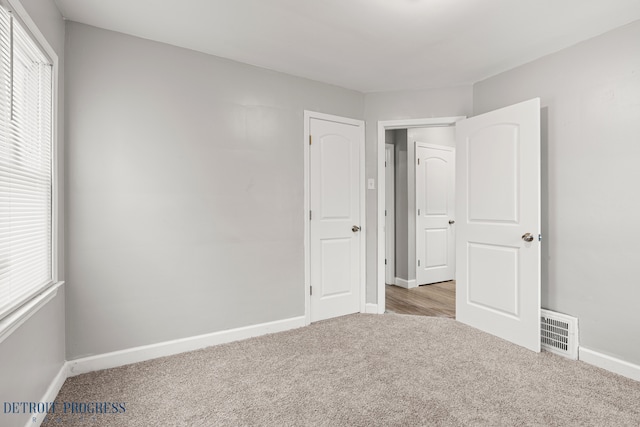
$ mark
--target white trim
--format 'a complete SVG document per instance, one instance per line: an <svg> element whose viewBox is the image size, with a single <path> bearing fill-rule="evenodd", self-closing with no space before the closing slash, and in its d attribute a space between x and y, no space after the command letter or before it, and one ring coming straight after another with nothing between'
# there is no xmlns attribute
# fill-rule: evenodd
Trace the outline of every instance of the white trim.
<svg viewBox="0 0 640 427"><path fill-rule="evenodd" d="M365 311L363 312L370 314L379 314L377 304L375 304L367 303L365 306Z"/></svg>
<svg viewBox="0 0 640 427"><path fill-rule="evenodd" d="M304 262L304 289L305 325L311 324L310 301L310 285L311 281L310 270L310 220L309 216L310 206L310 197L309 193L310 177L310 148L308 143L310 134L310 119L313 113L305 109L304 114L303 164L303 184L304 188L303 193L304 236L303 240Z"/></svg>
<svg viewBox="0 0 640 427"><path fill-rule="evenodd" d="M311 276L310 269L310 221L309 217L310 203L309 187L310 183L309 145L310 127L309 123L312 118L357 126L361 128L360 155L360 224L361 229L360 250L360 312L366 312L366 193L365 158L365 121L311 111L304 109L303 163L304 175L303 179L304 191L303 202L304 208L303 212L304 218L304 272L305 325L311 324L310 297Z"/></svg>
<svg viewBox="0 0 640 427"><path fill-rule="evenodd" d="M366 139L365 122L362 120L357 120L361 129L361 138L360 157L359 161L360 165L360 222L361 226L360 247L360 313L366 313L366 252L367 248L366 243L367 228L366 219L366 194L368 190L366 182Z"/></svg>
<svg viewBox="0 0 640 427"><path fill-rule="evenodd" d="M406 178L407 200L407 209L406 213L407 229L407 257L406 261L407 269L407 277L414 277L414 279L409 279L416 281L417 267L417 238L416 234L417 230L416 226L417 212L416 187L416 154L415 147L407 140L407 174Z"/></svg>
<svg viewBox="0 0 640 427"><path fill-rule="evenodd" d="M379 128L381 124L386 130L399 129L419 128L428 127L449 126L453 125L460 120L466 118L466 116L453 116L449 117L435 118L411 119L380 121L378 122Z"/></svg>
<svg viewBox="0 0 640 427"><path fill-rule="evenodd" d="M44 49L46 54L56 66L59 58L58 57L55 51L51 46L44 35L41 32L35 23L31 18L22 4L20 0L6 0L2 2L7 4L11 11L16 13L19 18L34 38L37 43Z"/></svg>
<svg viewBox="0 0 640 427"><path fill-rule="evenodd" d="M406 288L408 289L417 287L417 282L415 279L409 280L403 279L396 277L395 280L395 285L401 287Z"/></svg>
<svg viewBox="0 0 640 427"><path fill-rule="evenodd" d="M386 172L389 172L390 178L390 187L391 193L389 198L385 198L385 212L386 210L385 220L385 283L395 280L395 144L385 143L385 187L386 185ZM390 153L389 160L391 164L387 164L386 155L387 149ZM391 202L389 207L387 201ZM386 187L385 192L386 195Z"/></svg>
<svg viewBox="0 0 640 427"><path fill-rule="evenodd" d="M316 119L334 122L338 123L347 124L359 127L363 127L364 123L362 120L349 118L340 116L323 113L308 110L304 110L304 115L305 119L315 118ZM305 121L308 123L308 120Z"/></svg>
<svg viewBox="0 0 640 427"><path fill-rule="evenodd" d="M579 360L584 362L615 373L640 382L640 366L590 349L583 347L579 347Z"/></svg>
<svg viewBox="0 0 640 427"><path fill-rule="evenodd" d="M68 362L69 366L68 375L70 377L89 372L117 367L125 365L200 349L212 346L246 339L272 333L281 332L305 326L305 316L291 318L243 327L196 336L174 340L107 353L73 360Z"/></svg>
<svg viewBox="0 0 640 427"><path fill-rule="evenodd" d="M65 362L61 367L39 402L54 402L64 383L68 376L69 362ZM42 414L32 413L29 419L25 425L25 427L39 427L46 417L46 413Z"/></svg>
<svg viewBox="0 0 640 427"><path fill-rule="evenodd" d="M432 118L380 121L378 122L377 165L377 179L378 183L377 202L377 231L376 235L377 239L377 254L376 258L377 270L376 278L377 284L377 293L376 300L380 314L385 312L385 269L384 265L385 247L384 229L385 223L384 213L385 203L385 173L384 169L385 149L385 130L437 126L450 126L455 124L459 120L465 118L465 116L456 116L454 117Z"/></svg>
<svg viewBox="0 0 640 427"><path fill-rule="evenodd" d="M57 55L53 52L53 64L52 123L52 179L51 183L52 187L52 271L52 277L54 282L58 282L61 278L59 269L60 261L64 262L63 255L64 246L63 239L60 238L60 222L64 223L64 215L61 215L61 204L59 198L60 190L64 185L64 178L59 168L59 142L60 144L59 132L64 129L59 125L60 116L59 107L59 90L61 77L59 73L59 64Z"/></svg>
<svg viewBox="0 0 640 427"><path fill-rule="evenodd" d="M107 369L195 350L212 346L246 339L263 335L285 331L305 326L304 316L291 318L207 334L127 349L65 362L51 382L43 396L39 402L53 402L56 398L66 379L78 375L103 369ZM32 413L24 427L36 427L40 426L47 414Z"/></svg>
<svg viewBox="0 0 640 427"><path fill-rule="evenodd" d="M57 294L58 288L65 282L57 282L23 305L9 314L0 321L0 343L2 342L32 316L43 306L49 301L53 299Z"/></svg>

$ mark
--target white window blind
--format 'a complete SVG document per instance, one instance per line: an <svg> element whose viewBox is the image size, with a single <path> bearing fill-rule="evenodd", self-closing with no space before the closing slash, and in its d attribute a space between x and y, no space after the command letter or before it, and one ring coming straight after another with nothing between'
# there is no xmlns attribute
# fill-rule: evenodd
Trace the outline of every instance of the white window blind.
<svg viewBox="0 0 640 427"><path fill-rule="evenodd" d="M53 95L52 66L50 61L16 18L4 8L0 6L0 319L36 295L52 282L52 103Z"/></svg>

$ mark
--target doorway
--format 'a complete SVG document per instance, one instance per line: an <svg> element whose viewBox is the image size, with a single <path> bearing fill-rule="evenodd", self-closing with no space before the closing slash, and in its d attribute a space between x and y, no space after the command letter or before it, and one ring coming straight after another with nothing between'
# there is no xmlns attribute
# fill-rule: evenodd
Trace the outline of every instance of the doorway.
<svg viewBox="0 0 640 427"><path fill-rule="evenodd" d="M383 259L385 242L382 211L385 201L383 155L385 130L413 126L455 125L457 146L456 155L456 208L463 216L457 225L456 252L456 320L534 351L540 352L540 244L542 237L540 232L540 98L536 98L459 121L442 119L378 122L378 178L380 183L378 194L378 235L383 237L378 240L377 310L382 314L386 306Z"/></svg>
<svg viewBox="0 0 640 427"><path fill-rule="evenodd" d="M439 282L452 281L455 277L455 148L416 140L415 149L417 163L415 168L416 202L417 213L416 226L416 256L417 260L416 279L418 286L431 284ZM428 129L424 139L438 141L437 137L444 131L447 138L442 140L455 146L455 132L453 127Z"/></svg>
<svg viewBox="0 0 640 427"><path fill-rule="evenodd" d="M383 206L383 229L385 238L377 241L382 248L382 262L378 264L378 312L392 311L399 313L455 317L455 283L453 279L455 253L453 235L454 229L453 208L454 170L441 167L448 163L447 167L453 165L455 140L454 123L463 117L449 117L449 118L379 122L379 147L384 148L379 177L378 204ZM390 193L389 179L395 179L392 195ZM422 185L426 183L442 182L443 186ZM395 156L395 163L390 165L391 153ZM432 204L428 203L425 196L430 193ZM385 175L384 187L380 178L381 172ZM395 209L390 209L390 199L395 203ZM395 277L390 277L390 271L395 272ZM387 292L389 301L388 308L386 302ZM436 251L442 253L432 256Z"/></svg>

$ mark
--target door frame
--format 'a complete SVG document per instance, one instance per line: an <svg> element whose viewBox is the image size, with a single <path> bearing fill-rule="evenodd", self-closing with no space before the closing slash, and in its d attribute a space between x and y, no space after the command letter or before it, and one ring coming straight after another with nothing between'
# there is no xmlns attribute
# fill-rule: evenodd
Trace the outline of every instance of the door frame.
<svg viewBox="0 0 640 427"><path fill-rule="evenodd" d="M389 207L386 203L386 195L387 197L386 186L387 182L385 181L385 209L386 213L385 218L385 261L385 283L395 283L395 200L395 144L385 143L385 163L386 161L386 152L388 148L391 153L390 160L390 164L386 164L385 169L385 180L386 180L386 171L391 171L391 201L394 203ZM388 246L389 240L392 240L392 249ZM387 218L389 221L391 227L387 227ZM388 254L386 252L387 249L391 249ZM391 277L386 277L388 271L390 276ZM391 239L386 238L391 235Z"/></svg>
<svg viewBox="0 0 640 427"><path fill-rule="evenodd" d="M378 121L377 152L377 179L378 183L377 200L377 248L376 263L377 267L376 282L377 297L376 297L377 313L381 314L385 312L386 307L385 296L385 270L384 263L386 242L384 208L385 210L385 170L384 166L385 156L385 130L405 129L414 128L446 126L453 126L459 120L466 118L466 116L453 116L451 117L412 119L396 120Z"/></svg>
<svg viewBox="0 0 640 427"><path fill-rule="evenodd" d="M303 248L304 256L304 309L305 325L310 325L311 321L310 300L311 273L310 268L311 263L310 244L310 220L309 216L310 206L310 120L316 119L357 126L361 129L361 134L359 163L360 169L359 178L360 198L359 202L360 212L360 272L360 312L365 313L366 289L366 235L367 231L366 224L366 208L365 197L366 193L365 182L365 126L364 121L314 111L304 110L303 161L303 181L304 191L303 202L304 236Z"/></svg>

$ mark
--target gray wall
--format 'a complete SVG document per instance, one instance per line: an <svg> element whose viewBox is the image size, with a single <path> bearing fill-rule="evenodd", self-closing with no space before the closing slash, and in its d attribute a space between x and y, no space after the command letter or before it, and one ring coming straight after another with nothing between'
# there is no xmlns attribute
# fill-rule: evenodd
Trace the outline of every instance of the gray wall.
<svg viewBox="0 0 640 427"><path fill-rule="evenodd" d="M67 26L67 66L68 164L67 211L68 267L67 355L69 359L304 315L303 210L303 113L305 109L362 119L364 96L360 93L150 41L70 22Z"/></svg>
<svg viewBox="0 0 640 427"><path fill-rule="evenodd" d="M437 126L439 127L415 128L408 129L408 139L411 143L420 142L446 146L455 147L456 143L455 136L455 126Z"/></svg>
<svg viewBox="0 0 640 427"><path fill-rule="evenodd" d="M0 344L0 402L40 402L54 379L62 367L65 361L65 338L64 331L65 313L64 288L60 288L56 297L47 303ZM25 426L30 418L30 414L5 414L3 410L0 414L0 425L4 427Z"/></svg>
<svg viewBox="0 0 640 427"><path fill-rule="evenodd" d="M395 130L385 130L385 143L390 144L395 144Z"/></svg>
<svg viewBox="0 0 640 427"><path fill-rule="evenodd" d="M542 301L544 307L579 317L580 345L640 365L639 324L640 278L640 225L639 161L640 155L640 21L631 24L570 48L478 83L474 87L474 110L477 114L535 97L540 97L542 102L543 136L543 191L544 275Z"/></svg>
<svg viewBox="0 0 640 427"><path fill-rule="evenodd" d="M54 378L64 364L65 356L65 298L64 289L60 288L56 297L38 311L0 344L0 402L25 401L40 401ZM64 73L64 22L52 0L21 0L24 7L59 57L60 72ZM0 424L4 427L23 426L28 422L29 414L14 415L8 414L0 413ZM63 112L61 108L58 126L59 143L58 150L63 158L63 118ZM60 79L60 104L63 105L63 94L62 79ZM64 225L61 218L60 230L62 233ZM64 260L61 255L59 264L63 266ZM64 194L60 193L60 200L62 205ZM64 175L61 167L60 176ZM63 239L59 243L63 246ZM59 278L64 279L62 273Z"/></svg>
<svg viewBox="0 0 640 427"><path fill-rule="evenodd" d="M472 85L456 87L424 90L375 93L365 94L366 146L366 174L367 178L377 179L377 142L378 121L385 120L391 120L472 115ZM368 226L366 231L367 241L367 303L375 303L377 296L377 213L377 191L368 190L366 204Z"/></svg>

